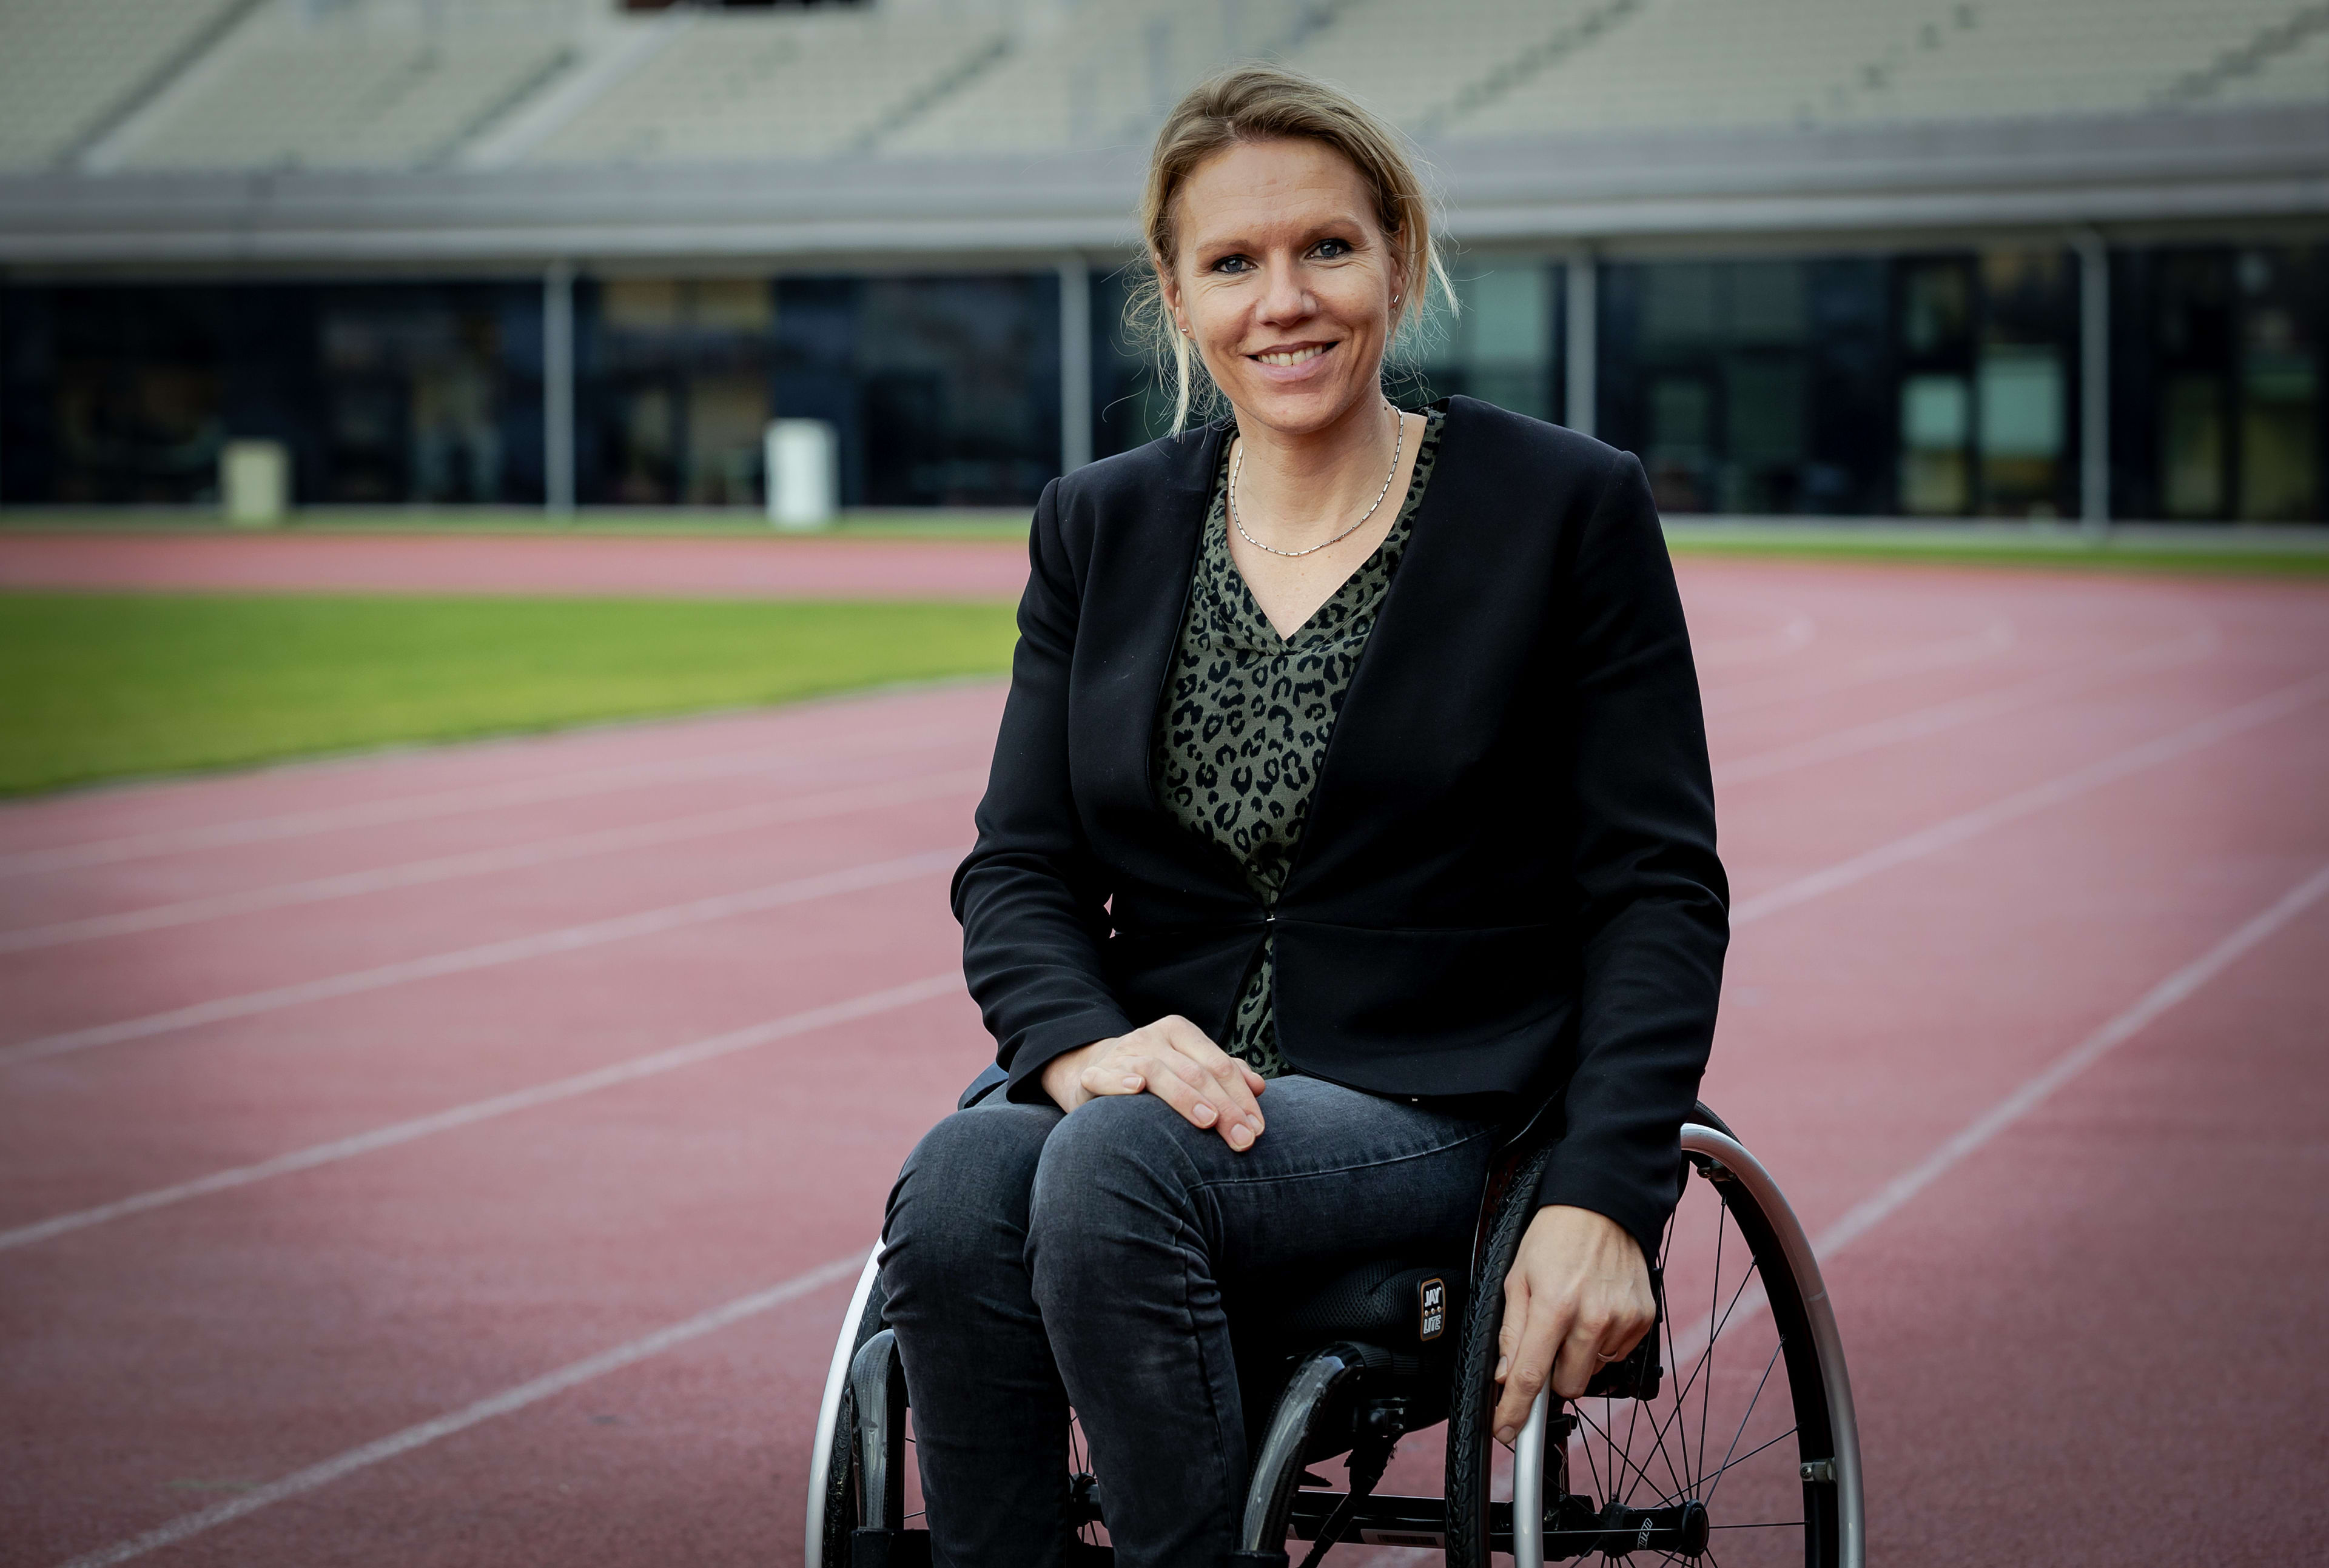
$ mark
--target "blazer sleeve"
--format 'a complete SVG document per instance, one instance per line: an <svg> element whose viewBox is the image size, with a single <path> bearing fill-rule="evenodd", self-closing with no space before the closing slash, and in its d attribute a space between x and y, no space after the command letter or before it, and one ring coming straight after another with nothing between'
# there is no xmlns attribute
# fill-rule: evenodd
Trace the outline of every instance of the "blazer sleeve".
<svg viewBox="0 0 2329 1568"><path fill-rule="evenodd" d="M1042 1068L1060 1054L1132 1028L1105 979L1101 954L1108 929L1108 887L1083 834L1070 789L1068 695L1080 601L1061 520L1058 480L1043 491L1031 531L1031 573L1018 612L1012 679L985 796L976 811L976 841L952 880L952 908L963 926L965 980L992 1036L1014 1100L1040 1100Z"/></svg>
<svg viewBox="0 0 2329 1568"><path fill-rule="evenodd" d="M1727 878L1716 852L1713 799L1701 701L1681 601L1646 478L1637 460L1624 455L1576 540L1566 601L1556 606L1570 632L1574 724L1572 796L1578 821L1573 873L1580 897L1581 968L1574 1066L1565 1091L1565 1131L1539 1188L1541 1203L1573 1205L1604 1214L1630 1232L1653 1263L1678 1193L1679 1128L1691 1113L1711 1044L1729 929Z"/></svg>

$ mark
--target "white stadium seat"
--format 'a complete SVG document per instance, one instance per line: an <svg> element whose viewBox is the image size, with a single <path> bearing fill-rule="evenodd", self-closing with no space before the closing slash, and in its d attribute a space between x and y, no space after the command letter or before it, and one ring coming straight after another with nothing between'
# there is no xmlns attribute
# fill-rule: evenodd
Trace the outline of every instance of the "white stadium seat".
<svg viewBox="0 0 2329 1568"><path fill-rule="evenodd" d="M83 153L99 168L431 167L491 141L487 162L562 165L1063 153L1142 146L1176 96L1209 71L1237 59L1277 58L1343 85L1425 139L1508 138L1664 128L1937 122L2329 103L2329 7L2313 0L882 0L863 6L627 13L593 0L0 0L0 168L41 168Z"/></svg>
<svg viewBox="0 0 2329 1568"><path fill-rule="evenodd" d="M73 0L67 5L49 0L0 0L0 169L29 169L48 165L72 150L238 7L238 0Z"/></svg>

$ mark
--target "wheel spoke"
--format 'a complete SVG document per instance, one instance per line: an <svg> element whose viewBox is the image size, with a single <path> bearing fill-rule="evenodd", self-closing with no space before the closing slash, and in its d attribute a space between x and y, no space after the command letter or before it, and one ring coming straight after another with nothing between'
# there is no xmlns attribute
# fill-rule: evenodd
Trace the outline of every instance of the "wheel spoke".
<svg viewBox="0 0 2329 1568"><path fill-rule="evenodd" d="M1664 1302L1661 1300L1659 1330L1663 1332L1665 1343L1665 1361L1674 1377L1680 1377L1671 1313L1664 1310ZM1679 1216L1679 1204L1674 1215L1670 1215L1661 1243L1660 1256L1660 1277L1664 1278L1672 1253L1674 1235ZM1681 1452L1683 1473L1687 1477L1692 1469L1686 1422L1674 1422L1675 1441ZM1676 1413L1682 1411L1685 1392L1678 1387L1675 1396ZM1685 1165L1685 1188L1689 1178L1690 1168Z"/></svg>
<svg viewBox="0 0 2329 1568"><path fill-rule="evenodd" d="M1700 1453L1707 1452L1706 1435L1713 1376L1713 1357L1716 1340L1719 1337L1716 1310L1720 1299L1723 1243L1729 1222L1728 1207L1718 1192L1716 1196L1716 1251L1712 1282L1710 1288L1710 1307L1707 1320L1710 1326L1706 1345L1693 1373L1693 1381L1702 1376ZM1678 1396L1677 1406L1683 1403L1682 1397Z"/></svg>
<svg viewBox="0 0 2329 1568"><path fill-rule="evenodd" d="M1660 1457L1674 1486L1674 1497L1688 1495L1691 1488L1686 1451L1681 1473L1677 1473L1675 1465L1665 1441L1665 1432L1670 1428L1677 1428L1675 1433L1678 1442L1681 1435L1677 1423L1672 1415L1661 1420L1654 1412L1650 1420L1653 1451ZM1636 1409L1640 1409L1640 1403L1636 1401Z"/></svg>
<svg viewBox="0 0 2329 1568"><path fill-rule="evenodd" d="M1634 1451L1634 1438L1639 1421L1641 1405L1639 1401L1630 1401L1628 1404L1628 1417L1625 1448L1634 1472L1640 1477L1645 1485L1652 1485L1641 1463L1632 1463L1631 1457ZM1627 1490L1627 1500L1631 1498L1632 1488L1629 1482Z"/></svg>
<svg viewBox="0 0 2329 1568"><path fill-rule="evenodd" d="M1703 1501L1711 1499L1722 1476L1730 1466L1737 1443L1743 1435L1748 1422L1764 1388L1768 1385L1771 1373L1776 1366L1784 1344L1775 1344L1771 1357L1740 1419L1739 1428L1726 1451L1723 1464L1714 1471L1710 1479L1712 1482ZM1753 1451L1757 1452L1771 1445L1765 1443Z"/></svg>
<svg viewBox="0 0 2329 1568"><path fill-rule="evenodd" d="M1595 1489L1594 1496L1597 1503L1606 1499L1610 1493L1595 1458L1592 1441L1589 1437L1580 1437L1578 1445L1584 1455L1589 1471L1589 1478ZM1581 1405L1576 1409L1579 1421L1590 1426L1590 1419L1583 1413Z"/></svg>
<svg viewBox="0 0 2329 1568"><path fill-rule="evenodd" d="M1609 1486L1604 1500L1625 1501L1617 1493L1617 1483L1619 1479L1618 1466L1622 1464L1640 1479L1642 1484L1653 1492L1658 1492L1661 1506L1678 1500L1660 1491L1656 1485L1632 1459L1630 1453L1620 1448L1608 1429L1579 1410L1580 1418L1598 1434L1608 1445L1610 1460Z"/></svg>
<svg viewBox="0 0 2329 1568"><path fill-rule="evenodd" d="M1719 1487L1721 1478L1728 1469L1752 1459L1760 1453L1796 1434L1798 1428L1791 1428L1733 1460L1722 1469L1713 1473L1713 1478ZM1702 1498L1701 1502L1708 1500ZM1712 1495L1710 1490L1708 1498Z"/></svg>
<svg viewBox="0 0 2329 1568"><path fill-rule="evenodd" d="M1654 1253L1660 1286L1659 1316L1649 1333L1667 1371L1655 1397L1627 1399L1624 1422L1610 1399L1572 1402L1573 1427L1560 1455L1551 1456L1548 1497L1572 1497L1571 1508L1669 1508L1685 1500L1711 1508L1730 1469L1748 1468L1750 1478L1731 1489L1731 1501L1749 1519L1700 1520L1710 1545L1694 1556L1656 1546L1618 1556L1681 1568L1721 1568L1722 1548L1737 1558L1826 1561L1812 1549L1825 1537L1812 1526L1808 1504L1784 1518L1797 1493L1791 1445L1813 1445L1825 1429L1815 1406L1799 1404L1794 1385L1806 1347L1786 1327L1800 1310L1801 1291L1773 1242L1787 1235L1785 1210L1768 1204L1760 1185L1713 1180L1693 1165L1682 1173L1683 1199L1663 1226ZM1702 1270L1710 1266L1704 1318L1686 1325L1668 1307L1698 1295ZM1767 1350L1764 1368L1749 1382L1757 1345ZM1724 1425L1732 1427L1718 1461L1714 1441ZM1778 1377L1782 1359L1789 1362L1790 1378ZM1756 1321L1768 1311L1774 1319L1768 1329Z"/></svg>

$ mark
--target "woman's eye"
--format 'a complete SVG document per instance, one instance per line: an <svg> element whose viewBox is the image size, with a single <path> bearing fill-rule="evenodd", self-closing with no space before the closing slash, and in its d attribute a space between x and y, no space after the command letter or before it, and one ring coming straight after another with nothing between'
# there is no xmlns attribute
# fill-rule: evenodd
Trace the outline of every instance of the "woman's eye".
<svg viewBox="0 0 2329 1568"><path fill-rule="evenodd" d="M1231 273L1240 273L1249 269L1251 265L1249 259L1240 256L1231 256L1220 258L1213 265L1212 269L1217 272Z"/></svg>
<svg viewBox="0 0 2329 1568"><path fill-rule="evenodd" d="M1347 241L1337 239L1329 239L1320 242L1315 249L1315 253L1323 258L1330 259L1338 258L1352 252L1353 248Z"/></svg>

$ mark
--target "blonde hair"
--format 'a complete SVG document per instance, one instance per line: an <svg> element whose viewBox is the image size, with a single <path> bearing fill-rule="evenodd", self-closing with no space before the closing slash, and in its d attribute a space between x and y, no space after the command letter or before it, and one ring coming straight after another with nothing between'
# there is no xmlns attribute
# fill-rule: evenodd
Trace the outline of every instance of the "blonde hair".
<svg viewBox="0 0 2329 1568"><path fill-rule="evenodd" d="M1185 428L1194 395L1215 396L1209 376L1167 309L1156 273L1176 265L1179 245L1175 203L1188 179L1211 158L1240 144L1276 139L1309 140L1334 149L1351 163L1373 197L1377 224L1397 249L1407 284L1404 302L1391 305L1392 348L1411 341L1429 316L1429 289L1436 283L1452 314L1460 307L1440 258L1433 230L1432 204L1403 136L1338 88L1282 67L1255 63L1229 69L1191 90L1164 119L1155 144L1138 215L1153 265L1131 290L1126 312L1128 332L1155 353L1160 378L1171 376L1174 396L1174 434ZM1193 383L1204 377L1202 394Z"/></svg>

